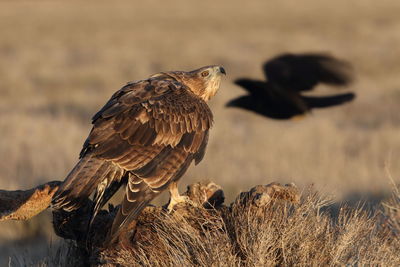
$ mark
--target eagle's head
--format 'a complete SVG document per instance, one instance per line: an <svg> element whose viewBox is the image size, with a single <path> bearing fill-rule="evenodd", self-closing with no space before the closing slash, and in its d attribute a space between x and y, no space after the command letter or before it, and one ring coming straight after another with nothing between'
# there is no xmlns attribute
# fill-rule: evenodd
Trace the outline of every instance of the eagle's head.
<svg viewBox="0 0 400 267"><path fill-rule="evenodd" d="M192 91L194 93L206 101L207 101L216 94L220 86L221 79L222 75L226 75L225 69L220 66L212 65L214 66L206 66L186 73L185 78L182 82L189 87Z"/></svg>
<svg viewBox="0 0 400 267"><path fill-rule="evenodd" d="M177 71L165 72L153 75L152 77L156 77L160 75L166 75L173 78L179 82L187 86L193 93L201 98L206 101L215 95L219 88L221 80L222 75L226 74L225 70L222 66L213 65L211 66L207 66L191 71L187 72L183 71Z"/></svg>

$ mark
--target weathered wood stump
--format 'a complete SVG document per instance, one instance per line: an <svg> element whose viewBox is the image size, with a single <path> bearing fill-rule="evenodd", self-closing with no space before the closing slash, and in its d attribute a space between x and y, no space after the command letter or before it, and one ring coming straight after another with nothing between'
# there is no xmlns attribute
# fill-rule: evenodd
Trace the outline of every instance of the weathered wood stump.
<svg viewBox="0 0 400 267"><path fill-rule="evenodd" d="M0 221L9 220L25 220L30 219L49 207L53 196L61 182L57 181L52 181L32 189L26 190L8 191L4 190L0 190Z"/></svg>

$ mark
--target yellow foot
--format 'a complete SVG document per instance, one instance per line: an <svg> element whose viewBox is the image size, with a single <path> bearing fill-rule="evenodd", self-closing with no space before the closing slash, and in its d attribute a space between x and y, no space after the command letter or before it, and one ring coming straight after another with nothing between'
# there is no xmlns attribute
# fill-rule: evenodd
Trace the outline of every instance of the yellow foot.
<svg viewBox="0 0 400 267"><path fill-rule="evenodd" d="M195 204L189 197L180 195L177 197L171 197L170 201L167 208L169 214L170 213L173 211L175 205L176 205L180 203L186 203L190 205L195 206Z"/></svg>

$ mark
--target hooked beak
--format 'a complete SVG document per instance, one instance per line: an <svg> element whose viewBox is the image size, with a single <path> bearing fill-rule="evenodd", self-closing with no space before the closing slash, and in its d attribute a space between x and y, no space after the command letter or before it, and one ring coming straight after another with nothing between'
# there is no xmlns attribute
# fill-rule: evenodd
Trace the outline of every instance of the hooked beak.
<svg viewBox="0 0 400 267"><path fill-rule="evenodd" d="M223 67L219 67L220 74L221 73L223 74L226 75L226 72L224 68Z"/></svg>

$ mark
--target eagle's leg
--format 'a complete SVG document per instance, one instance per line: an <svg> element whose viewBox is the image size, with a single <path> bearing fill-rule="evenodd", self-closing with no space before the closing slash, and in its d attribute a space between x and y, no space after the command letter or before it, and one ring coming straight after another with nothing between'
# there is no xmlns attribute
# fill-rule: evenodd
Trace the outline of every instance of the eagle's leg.
<svg viewBox="0 0 400 267"><path fill-rule="evenodd" d="M178 190L177 181L173 181L169 186L170 197L170 201L168 205L167 209L169 213L172 212L173 209L176 204L183 203L187 203L193 205L193 202L186 196L180 195Z"/></svg>

